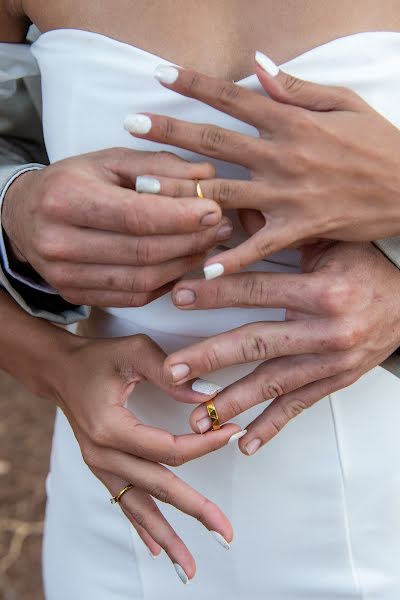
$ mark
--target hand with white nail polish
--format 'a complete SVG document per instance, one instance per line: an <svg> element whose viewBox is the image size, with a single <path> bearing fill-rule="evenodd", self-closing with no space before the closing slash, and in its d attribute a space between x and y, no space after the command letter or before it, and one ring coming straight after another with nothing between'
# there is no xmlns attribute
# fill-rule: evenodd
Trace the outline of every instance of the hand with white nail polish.
<svg viewBox="0 0 400 600"><path fill-rule="evenodd" d="M234 434L229 443L237 438L242 453L252 456L285 426L291 418L296 418L301 412L326 396L355 382L359 377L388 358L400 345L400 310L399 306L400 280L397 269L372 243L318 242L302 248L302 273L287 273L249 272L230 275L210 281L190 280L179 282L172 292L173 302L182 310L210 310L233 307L286 308L286 322L255 322L204 340L171 354L164 363L165 376L178 386L197 376L237 364L263 361L248 376L217 392L213 401L221 424L252 408L272 400L245 430ZM203 433L210 430L212 422L203 403L194 409L190 418L193 431Z"/></svg>
<svg viewBox="0 0 400 600"><path fill-rule="evenodd" d="M164 65L157 66L154 75L161 84L180 94L196 99L251 125L259 131L259 137L249 136L214 125L191 123L159 115L138 115L126 123L132 134L246 167L250 174L250 181L211 179L201 184L205 197L214 199L225 209L240 209L242 222L251 237L238 246L206 260L204 273L207 280L235 272L284 248L300 245L316 238L350 241L370 241L400 235L400 170L397 163L400 150L400 133L396 128L350 89L321 85L300 80L280 70L269 57L258 51L255 56L258 78L268 97L233 83L196 73L191 70Z"/></svg>
<svg viewBox="0 0 400 600"><path fill-rule="evenodd" d="M17 259L29 263L34 270L67 301L75 305L114 306L142 306L168 292L174 282L202 263L210 250L232 236L231 220L223 217L218 203L205 199L198 203L194 180L214 176L212 165L190 163L170 153L162 152L141 152L119 147L63 160L43 169L22 174L10 187L3 202L2 222L9 244ZM145 132L151 119L143 115L125 122ZM183 199L178 191L185 184L188 196Z"/></svg>
<svg viewBox="0 0 400 600"><path fill-rule="evenodd" d="M199 379L179 388L169 385L163 376L162 365L167 355L148 337L139 335L113 339L90 339L72 335L51 326L62 355L55 360L50 382L45 383L51 390L51 397L58 398L60 406L69 420L86 464L113 496L130 483L135 486L121 497L120 507L155 559L163 549L167 553L183 583L187 583L195 574L195 561L184 541L177 534L156 505L155 499L172 505L190 517L196 518L210 533L210 546L214 540L227 549L234 535L229 520L218 506L184 482L174 470L178 466L225 447L242 433L237 425L227 424L218 430L201 435L193 433L177 435L140 421L132 410L125 407L129 397L134 399L137 388L145 381L178 402L199 404L212 398L221 390L220 386L204 379ZM89 376L95 372L97 377Z"/></svg>

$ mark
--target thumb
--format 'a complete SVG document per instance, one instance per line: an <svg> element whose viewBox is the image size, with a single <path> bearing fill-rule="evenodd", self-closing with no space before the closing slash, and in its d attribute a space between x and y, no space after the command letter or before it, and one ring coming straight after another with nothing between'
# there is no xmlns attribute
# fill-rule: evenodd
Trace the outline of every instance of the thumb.
<svg viewBox="0 0 400 600"><path fill-rule="evenodd" d="M255 57L256 62L258 66L257 73L260 83L271 98L279 102L319 112L335 110L346 110L350 111L359 109L366 103L354 92L348 88L337 86L322 85L297 78L281 70L271 59L261 52L257 51Z"/></svg>
<svg viewBox="0 0 400 600"><path fill-rule="evenodd" d="M116 352L114 356L119 371L128 375L129 380L136 383L146 380L162 390L170 397L180 402L192 404L199 404L211 399L221 390L220 386L210 381L199 379L188 381L180 387L173 386L165 375L164 365L167 355L162 348L146 335L140 334L116 340Z"/></svg>

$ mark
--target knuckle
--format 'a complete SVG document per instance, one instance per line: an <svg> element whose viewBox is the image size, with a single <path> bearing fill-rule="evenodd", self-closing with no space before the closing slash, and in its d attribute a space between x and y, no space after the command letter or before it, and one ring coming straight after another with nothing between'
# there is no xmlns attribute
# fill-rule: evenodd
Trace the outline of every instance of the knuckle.
<svg viewBox="0 0 400 600"><path fill-rule="evenodd" d="M161 122L159 129L159 136L160 140L166 143L171 140L172 140L175 132L175 128L174 121L168 117L164 117ZM159 160L165 161L168 159L164 156L159 156Z"/></svg>
<svg viewBox="0 0 400 600"><path fill-rule="evenodd" d="M85 443L83 446L81 443L81 451L83 459L86 465L91 469L95 469L100 468L104 465L104 461L96 447L89 443Z"/></svg>
<svg viewBox="0 0 400 600"><path fill-rule="evenodd" d="M202 129L200 141L200 147L201 153L208 154L212 154L218 152L225 144L226 139L226 135L222 129L216 126L211 125L207 125Z"/></svg>
<svg viewBox="0 0 400 600"><path fill-rule="evenodd" d="M186 461L185 462L185 457L181 454L177 452L174 452L165 457L165 460L161 461L162 462L172 467L178 467L183 465Z"/></svg>
<svg viewBox="0 0 400 600"><path fill-rule="evenodd" d="M183 87L185 92L186 93L190 96L195 96L197 91L198 91L201 86L201 77L197 72L193 72L189 78L187 80Z"/></svg>
<svg viewBox="0 0 400 600"><path fill-rule="evenodd" d="M270 349L269 348L264 338L256 333L250 333L245 335L238 347L239 357L243 362L252 362L263 359L267 358Z"/></svg>
<svg viewBox="0 0 400 600"><path fill-rule="evenodd" d="M149 239L145 237L138 237L135 241L136 243L134 259L135 263L139 266L144 266L152 263L152 260L154 260L154 252L152 248L151 243Z"/></svg>
<svg viewBox="0 0 400 600"><path fill-rule="evenodd" d="M271 380L264 380L261 387L262 391L262 395L264 400L269 400L278 397L282 396L287 392L284 388L279 382Z"/></svg>
<svg viewBox="0 0 400 600"><path fill-rule="evenodd" d="M136 507L132 507L134 508L130 508L129 513L136 523L136 524L145 529L146 529L146 519L144 513Z"/></svg>
<svg viewBox="0 0 400 600"><path fill-rule="evenodd" d="M288 422L299 415L310 406L308 404L304 399L298 397L294 397L288 402L283 402L281 406L281 410L284 418L284 422Z"/></svg>
<svg viewBox="0 0 400 600"><path fill-rule="evenodd" d="M225 181L220 181L214 185L212 192L212 198L217 202L223 207L224 205L228 204L232 201L234 193L231 184Z"/></svg>
<svg viewBox="0 0 400 600"><path fill-rule="evenodd" d="M345 320L340 324L336 326L336 331L333 335L333 350L351 350L361 342L363 335L362 330L358 323L354 320Z"/></svg>
<svg viewBox="0 0 400 600"><path fill-rule="evenodd" d="M168 490L159 485L155 485L157 486L152 487L149 492L151 496L164 503L170 503L170 494Z"/></svg>
<svg viewBox="0 0 400 600"><path fill-rule="evenodd" d="M223 367L219 355L219 348L217 344L213 344L212 346L208 348L204 354L204 362L208 371L214 371L218 370Z"/></svg>
<svg viewBox="0 0 400 600"><path fill-rule="evenodd" d="M301 93L306 83L304 80L297 78L285 73L284 76L284 82L283 82L285 90L291 94L294 95Z"/></svg>
<svg viewBox="0 0 400 600"><path fill-rule="evenodd" d="M35 249L38 255L43 259L47 261L62 260L68 258L68 247L60 237L60 236L50 231L45 232L33 237L32 241L32 245Z"/></svg>
<svg viewBox="0 0 400 600"><path fill-rule="evenodd" d="M96 423L91 429L88 433L91 441L94 445L102 447L107 447L109 443L110 439L110 433L109 429L106 424L100 423Z"/></svg>
<svg viewBox="0 0 400 600"><path fill-rule="evenodd" d="M228 398L227 403L227 411L232 417L240 414L243 412L243 408L240 401L236 398L232 396Z"/></svg>
<svg viewBox="0 0 400 600"><path fill-rule="evenodd" d="M321 308L326 311L335 315L339 315L351 311L353 307L358 305L364 300L365 292L356 280L351 280L347 277L337 277L328 285L324 284L319 292L318 298Z"/></svg>
<svg viewBox="0 0 400 600"><path fill-rule="evenodd" d="M219 105L225 108L231 107L233 103L234 104L240 102L241 94L241 90L239 86L234 84L235 83L224 82L217 91L217 98L219 102Z"/></svg>

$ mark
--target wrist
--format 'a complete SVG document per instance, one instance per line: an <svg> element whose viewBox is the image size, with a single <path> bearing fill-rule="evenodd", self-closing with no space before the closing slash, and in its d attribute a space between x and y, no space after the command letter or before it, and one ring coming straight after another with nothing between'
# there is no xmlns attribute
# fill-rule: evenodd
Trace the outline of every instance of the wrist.
<svg viewBox="0 0 400 600"><path fill-rule="evenodd" d="M28 261L23 252L19 246L18 242L21 219L21 203L25 203L27 198L32 192L32 187L36 178L40 176L39 171L43 170L37 166L25 171L23 170L15 175L7 185L2 202L1 211L1 222L7 243L8 251L13 259L26 264Z"/></svg>

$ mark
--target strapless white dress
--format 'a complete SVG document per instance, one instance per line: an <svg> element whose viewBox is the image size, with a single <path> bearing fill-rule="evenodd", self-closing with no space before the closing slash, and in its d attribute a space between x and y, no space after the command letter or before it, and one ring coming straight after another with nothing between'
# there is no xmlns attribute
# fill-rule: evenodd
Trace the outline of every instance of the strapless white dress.
<svg viewBox="0 0 400 600"><path fill-rule="evenodd" d="M182 586L165 554L154 562L126 519L108 502L108 493L83 463L78 445L62 412L57 417L48 486L48 502L44 551L45 596L50 600L179 600L183 598L218 600L225 597L235 600L400 600L400 381L378 366L349 389L331 395L291 422L286 429L253 458L245 457L234 446L179 468L179 475L219 504L232 521L236 537L229 553L218 547L196 521L163 504L163 512L186 541L197 560L198 574L188 588ZM161 149L159 145L130 137L121 127L126 113L145 111L162 113L193 121L213 123L254 135L254 129L209 107L162 88L152 77L155 66L166 61L145 51L98 34L75 30L57 30L42 35L31 47L41 69L45 139L51 161L108 147L123 146L144 150ZM400 126L400 33L363 33L336 40L309 51L281 67L305 79L351 87L396 125ZM85 327L89 335L115 336L146 332L169 352L204 337L256 320L283 320L283 310L257 309L180 312L166 296L144 308L97 310ZM188 416L192 408L168 400L145 383L129 401L143 419L178 433L189 430ZM297 269L297 254L284 252L254 266L258 270L288 271ZM254 369L254 364L222 370L212 377L224 386ZM243 170L230 164L215 162L220 176L247 177ZM236 420L244 426L263 409L259 406ZM261 90L254 74L239 82L244 87ZM177 149L177 153L195 161L199 156Z"/></svg>

